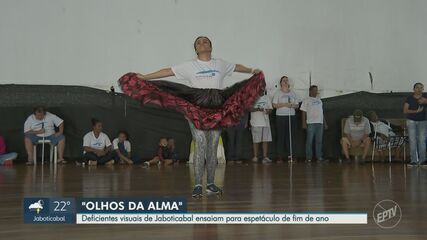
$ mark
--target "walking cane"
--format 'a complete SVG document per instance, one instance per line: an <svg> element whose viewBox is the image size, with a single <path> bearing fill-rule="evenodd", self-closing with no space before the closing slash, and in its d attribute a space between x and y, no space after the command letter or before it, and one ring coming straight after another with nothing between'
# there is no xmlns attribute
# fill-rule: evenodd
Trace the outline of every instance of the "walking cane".
<svg viewBox="0 0 427 240"><path fill-rule="evenodd" d="M44 159L45 143L45 132L43 132L42 143L42 166L44 163ZM44 118L42 124L42 129L44 129Z"/></svg>
<svg viewBox="0 0 427 240"><path fill-rule="evenodd" d="M293 157L292 140L292 135L291 118L291 112L292 106L291 106L288 112L288 121L289 135L289 139L290 155L290 161L288 158L288 161L292 163L293 161ZM291 97L288 98L290 104L291 103L292 105L291 98Z"/></svg>

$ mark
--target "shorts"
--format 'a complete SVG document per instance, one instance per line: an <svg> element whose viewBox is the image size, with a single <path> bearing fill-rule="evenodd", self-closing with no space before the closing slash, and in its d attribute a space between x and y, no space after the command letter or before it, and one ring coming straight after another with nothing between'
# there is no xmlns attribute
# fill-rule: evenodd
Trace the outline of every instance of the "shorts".
<svg viewBox="0 0 427 240"><path fill-rule="evenodd" d="M267 142L271 142L272 140L272 136L270 127L251 127L251 131L252 135L253 143Z"/></svg>
<svg viewBox="0 0 427 240"><path fill-rule="evenodd" d="M58 135L52 134L52 135L45 137L44 138L46 140L50 140L51 144L55 146L62 140L66 138L65 137L63 134ZM25 137L31 140L32 143L35 144L40 140L44 139L42 138L44 137L40 137L35 134L25 134Z"/></svg>

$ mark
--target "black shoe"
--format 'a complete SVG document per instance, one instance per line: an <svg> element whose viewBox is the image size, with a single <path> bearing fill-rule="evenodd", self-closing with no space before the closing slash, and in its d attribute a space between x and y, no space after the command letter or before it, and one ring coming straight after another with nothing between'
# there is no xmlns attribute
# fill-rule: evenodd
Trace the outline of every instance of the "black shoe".
<svg viewBox="0 0 427 240"><path fill-rule="evenodd" d="M222 194L222 190L219 188L214 184L209 184L208 186L207 184L206 192L209 193Z"/></svg>
<svg viewBox="0 0 427 240"><path fill-rule="evenodd" d="M201 198L203 194L202 193L202 186L198 185L196 186L195 187L192 193L192 197L195 198Z"/></svg>

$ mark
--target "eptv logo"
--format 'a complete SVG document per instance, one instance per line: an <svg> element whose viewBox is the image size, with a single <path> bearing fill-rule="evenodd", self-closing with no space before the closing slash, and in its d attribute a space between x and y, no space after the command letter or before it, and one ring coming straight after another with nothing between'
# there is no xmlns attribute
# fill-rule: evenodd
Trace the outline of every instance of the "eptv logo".
<svg viewBox="0 0 427 240"><path fill-rule="evenodd" d="M402 214L400 206L395 202L391 200L383 200L375 205L373 212L373 217L376 224L382 228L393 228L400 222Z"/></svg>

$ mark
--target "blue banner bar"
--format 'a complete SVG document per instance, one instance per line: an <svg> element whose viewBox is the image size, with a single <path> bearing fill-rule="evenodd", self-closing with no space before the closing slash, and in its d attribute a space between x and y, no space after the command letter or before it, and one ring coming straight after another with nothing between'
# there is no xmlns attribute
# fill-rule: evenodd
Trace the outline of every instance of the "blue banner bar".
<svg viewBox="0 0 427 240"><path fill-rule="evenodd" d="M72 224L76 223L76 214L80 213L84 213L88 214L93 213L110 213L108 214L121 213L125 214L134 213L187 213L187 202L185 198L76 198L60 198L32 197L30 198L24 198L23 207L24 223L31 224Z"/></svg>

